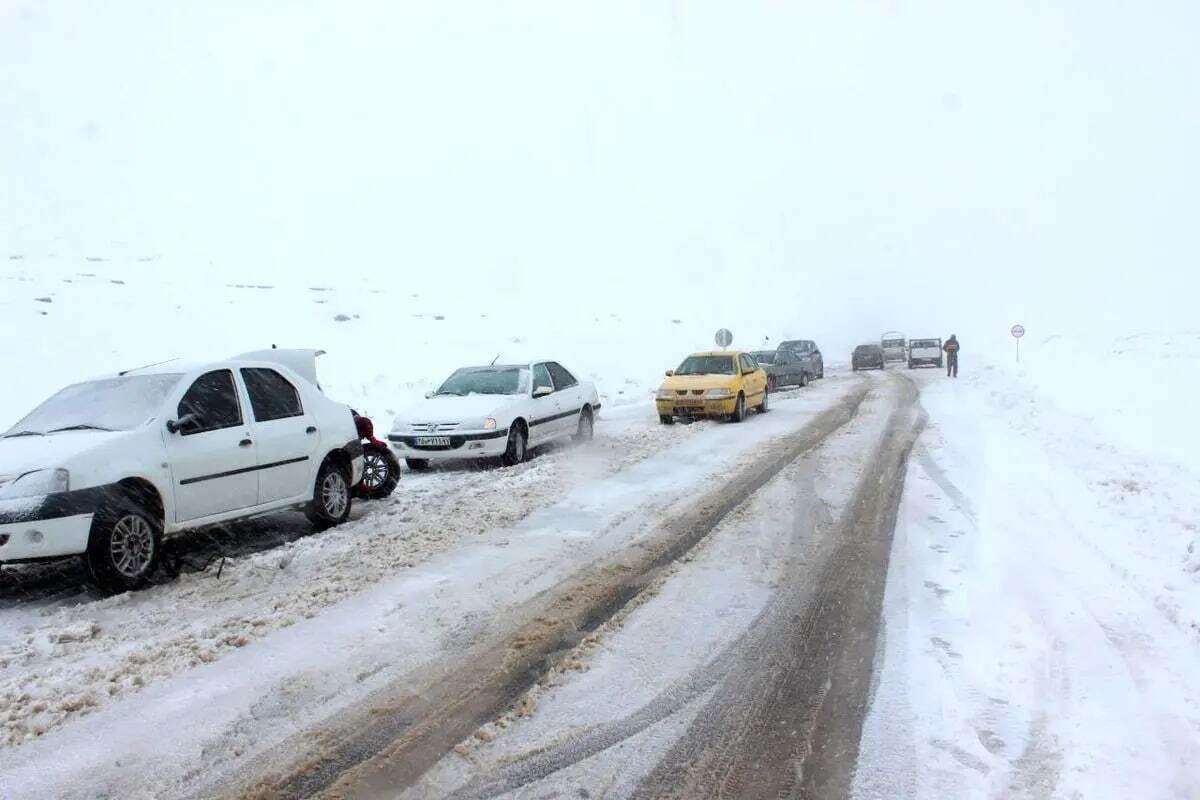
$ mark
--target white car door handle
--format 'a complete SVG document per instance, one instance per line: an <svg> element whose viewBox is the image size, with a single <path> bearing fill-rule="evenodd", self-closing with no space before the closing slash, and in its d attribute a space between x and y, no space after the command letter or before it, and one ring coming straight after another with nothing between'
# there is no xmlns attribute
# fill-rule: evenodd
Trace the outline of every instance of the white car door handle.
<svg viewBox="0 0 1200 800"><path fill-rule="evenodd" d="M252 446L253 443L251 439L246 438L239 441L239 447L243 448Z"/></svg>

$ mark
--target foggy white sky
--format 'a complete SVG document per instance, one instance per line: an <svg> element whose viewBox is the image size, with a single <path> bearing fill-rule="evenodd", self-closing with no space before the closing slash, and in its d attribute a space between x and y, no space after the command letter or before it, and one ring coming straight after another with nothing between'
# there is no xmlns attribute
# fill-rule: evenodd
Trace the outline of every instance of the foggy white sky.
<svg viewBox="0 0 1200 800"><path fill-rule="evenodd" d="M385 283L433 284L546 298L577 293L578 276L596 276L594 304L647 307L668 295L719 316L759 305L772 320L802 313L817 337L888 328L985 338L1002 334L1014 320L1044 333L1091 325L1128 329L1196 327L1200 118L1200 6L1194 3L1022 2L721 3L473 3L195 2L124 0L104 4L14 1L0 8L0 258L161 257L144 268L211 271L265 283L277 275L386 275Z"/></svg>

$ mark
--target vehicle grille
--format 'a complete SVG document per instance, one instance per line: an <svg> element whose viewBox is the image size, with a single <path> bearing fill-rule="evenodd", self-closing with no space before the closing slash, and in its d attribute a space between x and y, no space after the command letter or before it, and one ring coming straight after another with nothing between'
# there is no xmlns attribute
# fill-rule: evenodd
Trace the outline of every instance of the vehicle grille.
<svg viewBox="0 0 1200 800"><path fill-rule="evenodd" d="M418 433L443 433L452 431L460 427L460 423L454 422L445 422L441 423L414 423L410 426L412 431Z"/></svg>
<svg viewBox="0 0 1200 800"><path fill-rule="evenodd" d="M697 396L703 395L705 391L704 389L695 389L690 391L691 394ZM689 394L689 390L684 389L682 390L676 390L677 395L681 396L685 396Z"/></svg>

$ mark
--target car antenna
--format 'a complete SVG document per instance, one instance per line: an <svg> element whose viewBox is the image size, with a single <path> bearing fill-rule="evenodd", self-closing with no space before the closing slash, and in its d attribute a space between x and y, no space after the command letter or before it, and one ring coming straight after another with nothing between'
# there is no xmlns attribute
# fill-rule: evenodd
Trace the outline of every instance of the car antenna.
<svg viewBox="0 0 1200 800"><path fill-rule="evenodd" d="M496 362L499 358L501 354L497 354L490 364L491 365L495 365Z"/></svg>
<svg viewBox="0 0 1200 800"><path fill-rule="evenodd" d="M131 372L146 369L179 360L177 356L166 360L120 371L117 375L124 376Z"/></svg>

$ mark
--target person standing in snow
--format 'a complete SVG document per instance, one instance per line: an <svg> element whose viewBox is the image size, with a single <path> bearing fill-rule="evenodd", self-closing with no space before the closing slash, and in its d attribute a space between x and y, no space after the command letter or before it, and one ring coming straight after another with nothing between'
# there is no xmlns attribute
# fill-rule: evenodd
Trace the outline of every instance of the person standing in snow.
<svg viewBox="0 0 1200 800"><path fill-rule="evenodd" d="M952 377L957 378L958 370L958 354L960 346L955 334L951 334L947 341L944 343L943 348L947 355L946 365L947 367L947 377Z"/></svg>

